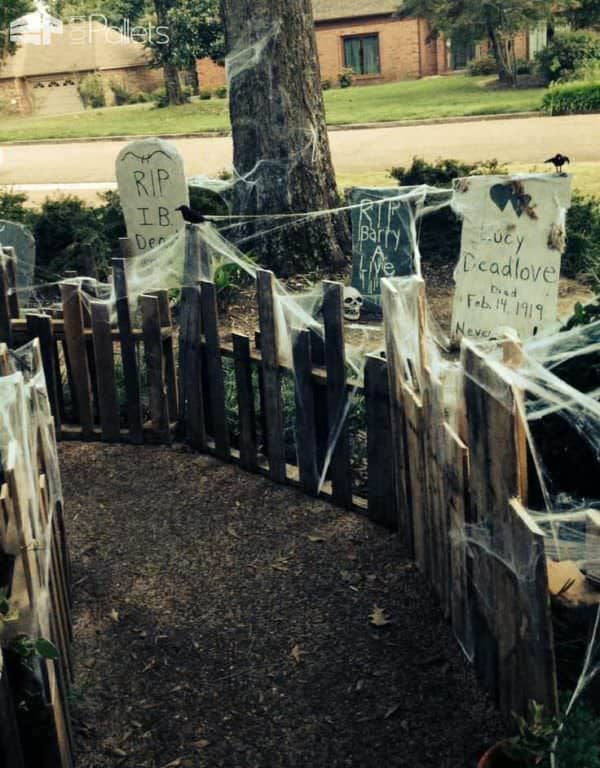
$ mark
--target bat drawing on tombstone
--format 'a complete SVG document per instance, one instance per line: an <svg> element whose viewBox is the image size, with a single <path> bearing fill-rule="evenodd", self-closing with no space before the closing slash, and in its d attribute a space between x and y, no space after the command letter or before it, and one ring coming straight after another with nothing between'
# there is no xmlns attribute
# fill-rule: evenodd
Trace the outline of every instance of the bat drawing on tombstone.
<svg viewBox="0 0 600 768"><path fill-rule="evenodd" d="M174 158L165 151L161 149L153 151L151 154L141 156L131 151L126 152L121 159L121 162L124 162L129 156L133 157L143 163L148 162L156 155L162 154L165 157L171 161L174 161Z"/></svg>

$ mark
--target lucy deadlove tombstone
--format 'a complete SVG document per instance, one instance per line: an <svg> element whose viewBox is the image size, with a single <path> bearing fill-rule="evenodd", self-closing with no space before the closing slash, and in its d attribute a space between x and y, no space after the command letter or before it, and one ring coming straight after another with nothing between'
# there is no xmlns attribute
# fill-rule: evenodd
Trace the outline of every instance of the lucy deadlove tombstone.
<svg viewBox="0 0 600 768"><path fill-rule="evenodd" d="M415 195L413 187L395 188L355 188L349 191L349 199L353 207L351 212L353 249L352 286L359 291L367 301L381 303L381 278L415 274L416 263L413 208L419 196Z"/></svg>
<svg viewBox="0 0 600 768"><path fill-rule="evenodd" d="M162 244L185 226L181 213L175 209L182 205L189 205L189 196L182 158L175 147L161 139L151 138L129 143L118 155L116 163L116 176L128 234L134 255L143 253Z"/></svg>
<svg viewBox="0 0 600 768"><path fill-rule="evenodd" d="M17 285L21 290L33 284L36 256L36 244L35 239L31 231L26 227L19 223L5 220L0 220L0 244L5 247L14 247L17 259Z"/></svg>
<svg viewBox="0 0 600 768"><path fill-rule="evenodd" d="M459 179L454 182L454 206L463 220L460 258L455 271L456 288L453 307L452 335L455 340L465 337L486 339L494 337L502 327L512 327L524 339L534 336L555 324L557 319L561 258L566 239L565 219L571 200L571 179L567 175L483 176Z"/></svg>

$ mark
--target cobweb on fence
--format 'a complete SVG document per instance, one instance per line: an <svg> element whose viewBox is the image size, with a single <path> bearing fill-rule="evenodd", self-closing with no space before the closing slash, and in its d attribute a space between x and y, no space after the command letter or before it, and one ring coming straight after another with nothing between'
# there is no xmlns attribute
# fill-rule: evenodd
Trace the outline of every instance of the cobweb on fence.
<svg viewBox="0 0 600 768"><path fill-rule="evenodd" d="M0 377L0 476L12 472L13 481L12 485L18 494L21 524L17 522L16 512L8 524L3 520L3 537L4 554L15 559L15 570L22 563L25 548L35 568L30 577L33 582L33 592L28 598L25 592L11 595L11 608L15 613L13 622L0 622L3 644L9 643L16 634L25 634L32 637L51 637L48 622L48 609L52 529L55 510L62 505L62 494L53 422L37 339L10 353L11 365L15 372ZM42 501L38 478L42 470L45 476L47 507Z"/></svg>

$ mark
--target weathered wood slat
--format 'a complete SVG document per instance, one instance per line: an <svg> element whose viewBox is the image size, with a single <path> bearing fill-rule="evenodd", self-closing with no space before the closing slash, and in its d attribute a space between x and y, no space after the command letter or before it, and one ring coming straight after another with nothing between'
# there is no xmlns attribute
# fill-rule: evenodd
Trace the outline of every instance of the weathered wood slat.
<svg viewBox="0 0 600 768"><path fill-rule="evenodd" d="M390 408L387 363L380 357L368 356L365 368L365 393L367 428L368 492L369 518L394 530L397 526L397 514L395 504L395 470L393 458L393 441L390 426Z"/></svg>
<svg viewBox="0 0 600 768"><path fill-rule="evenodd" d="M92 391L88 365L86 344L83 335L83 315L81 298L77 284L63 282L60 286L64 319L66 348L73 384L73 393L76 404L76 409L83 439L89 438L93 431Z"/></svg>
<svg viewBox="0 0 600 768"><path fill-rule="evenodd" d="M180 430L186 441L193 447L202 450L206 448L206 430L204 418L203 393L201 305L200 286L184 286L181 293L179 353Z"/></svg>
<svg viewBox="0 0 600 768"><path fill-rule="evenodd" d="M111 325L108 305L103 302L93 301L91 305L91 319L93 334L93 350L94 354L97 385L99 418L101 427L102 439L107 442L118 442L121 436L119 406L115 372L113 345L111 334Z"/></svg>
<svg viewBox="0 0 600 768"><path fill-rule="evenodd" d="M6 266L6 259L0 252L0 343L5 343L10 347L12 343L11 311L9 297L9 284Z"/></svg>
<svg viewBox="0 0 600 768"><path fill-rule="evenodd" d="M160 442L171 443L171 436L169 406L165 378L161 331L160 306L159 301L155 296L143 294L139 299L142 318L142 326L144 342L144 354L146 365L152 429Z"/></svg>
<svg viewBox="0 0 600 768"><path fill-rule="evenodd" d="M323 281L323 305L322 309L325 329L325 358L327 374L328 407L330 416L329 443L328 450L334 449L331 456L330 473L334 501L342 506L350 506L352 495L352 478L350 458L350 443L347 423L348 397L346 382L347 381L343 316L343 284L331 281Z"/></svg>
<svg viewBox="0 0 600 768"><path fill-rule="evenodd" d="M318 491L319 481L317 450L317 436L315 416L314 391L311 373L312 367L311 344L311 336L309 330L296 330L293 335L293 356L295 387L296 435L297 457L301 489L307 494L316 495Z"/></svg>
<svg viewBox="0 0 600 768"><path fill-rule="evenodd" d="M165 380L169 404L169 414L172 421L177 420L179 407L178 398L177 375L172 334L163 335L163 355L165 371ZM159 299L159 305L161 328L166 329L172 328L172 319L169 301L168 291L164 290L161 290L150 293Z"/></svg>
<svg viewBox="0 0 600 768"><path fill-rule="evenodd" d="M239 436L240 463L243 468L252 471L256 470L257 460L256 419L254 400L254 392L252 382L252 369L250 351L250 341L248 337L237 333L232 334L239 420Z"/></svg>
<svg viewBox="0 0 600 768"><path fill-rule="evenodd" d="M224 378L220 346L215 284L208 281L201 281L201 303L202 323L205 339L205 354L208 391L214 437L218 456L224 460L228 460L230 456L229 435L227 419Z"/></svg>
<svg viewBox="0 0 600 768"><path fill-rule="evenodd" d="M398 530L410 556L414 556L415 550L408 459L408 435L403 398L403 373L401 353L398 347L396 336L395 318L397 313L398 294L390 280L383 279L381 284L387 366L389 384L390 418L392 440L395 490L395 504L398 522Z"/></svg>
<svg viewBox="0 0 600 768"><path fill-rule="evenodd" d="M125 259L113 259L113 280L115 295L118 325L119 329L124 380L127 403L127 423L131 442L138 444L143 443L143 423L140 390L140 382L136 351L136 346L132 330L133 325L131 315ZM123 250L129 242L124 238L121 242Z"/></svg>
<svg viewBox="0 0 600 768"><path fill-rule="evenodd" d="M16 254L14 248L5 248L4 250L8 257L5 262L6 275L8 291L8 306L11 319L18 318L20 314L20 308L19 295L17 291L17 267Z"/></svg>
<svg viewBox="0 0 600 768"><path fill-rule="evenodd" d="M276 482L284 483L286 479L286 472L283 413L281 398L281 385L278 350L279 343L276 312L275 282L273 273L265 270L257 270L257 290L260 332L260 345L262 360L262 380L264 404L262 408L266 433L265 441L271 476Z"/></svg>
<svg viewBox="0 0 600 768"><path fill-rule="evenodd" d="M28 330L32 338L38 337L40 341L40 347L49 401L54 421L56 434L60 435L61 421L60 370L57 365L56 343L54 337L52 322L48 315L35 313L27 313L26 317Z"/></svg>

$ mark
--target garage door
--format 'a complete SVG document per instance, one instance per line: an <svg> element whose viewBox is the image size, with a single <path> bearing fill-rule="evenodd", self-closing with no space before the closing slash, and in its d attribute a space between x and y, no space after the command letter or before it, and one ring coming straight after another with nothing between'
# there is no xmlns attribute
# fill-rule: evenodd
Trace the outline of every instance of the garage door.
<svg viewBox="0 0 600 768"><path fill-rule="evenodd" d="M53 115L84 111L84 107L79 94L75 80L69 78L49 79L30 80L30 87L33 98L35 115Z"/></svg>

